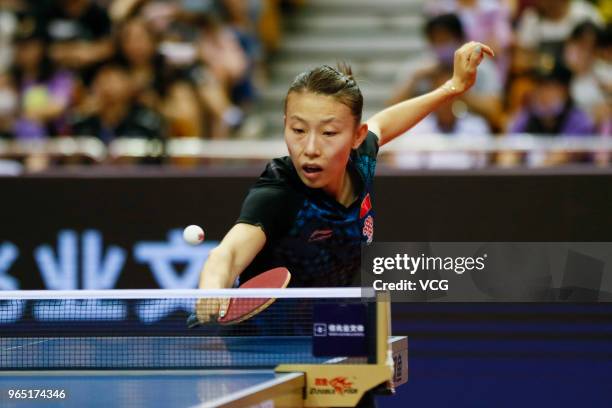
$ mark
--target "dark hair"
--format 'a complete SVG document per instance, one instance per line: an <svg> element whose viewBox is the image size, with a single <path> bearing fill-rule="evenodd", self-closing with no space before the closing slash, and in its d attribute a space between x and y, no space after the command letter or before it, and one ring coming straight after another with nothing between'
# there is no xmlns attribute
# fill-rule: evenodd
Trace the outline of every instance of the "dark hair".
<svg viewBox="0 0 612 408"><path fill-rule="evenodd" d="M42 49L41 61L39 62L35 80L38 82L44 82L50 79L56 71L48 53L48 45L49 39L43 27L35 17L31 15L25 15L20 20L14 38L16 48L19 49L24 43L31 42L39 42ZM18 87L22 87L23 75L23 71L15 59L12 64L11 73Z"/></svg>
<svg viewBox="0 0 612 408"><path fill-rule="evenodd" d="M592 34L597 41L601 37L601 32L600 28L590 21L584 21L576 25L569 36L569 40L577 40L581 38L586 35Z"/></svg>
<svg viewBox="0 0 612 408"><path fill-rule="evenodd" d="M18 16L18 22L13 37L14 43L19 44L26 41L35 40L41 41L42 43L47 44L49 40L49 37L46 29L43 23L41 22L39 17L30 13Z"/></svg>
<svg viewBox="0 0 612 408"><path fill-rule="evenodd" d="M326 65L320 66L304 72L298 75L294 80L289 88L285 101L285 111L286 109L288 96L293 93L311 92L317 94L332 96L339 102L345 105L349 108L356 119L357 123L361 122L363 103L363 97L359 87L353 75L350 65L343 63L338 63L337 68Z"/></svg>
<svg viewBox="0 0 612 408"><path fill-rule="evenodd" d="M115 61L109 61L109 62L102 64L98 66L93 76L94 80L102 74L109 72L118 72L124 75L129 77L129 72L127 67Z"/></svg>
<svg viewBox="0 0 612 408"><path fill-rule="evenodd" d="M155 51L150 61L153 68L153 76L151 86L160 96L164 97L169 87L173 80L171 69L168 64L165 57L159 51L159 44L161 41L161 37L146 20L138 16L127 19L121 23L115 33L115 46L116 52L115 57L109 62L118 64L129 71L130 67L130 63L124 50L124 46L122 38L129 25L134 24L141 24L144 28L148 35L152 40Z"/></svg>
<svg viewBox="0 0 612 408"><path fill-rule="evenodd" d="M610 47L612 44L612 24L608 24L606 27L600 30L600 34L598 38L598 47L603 48Z"/></svg>
<svg viewBox="0 0 612 408"><path fill-rule="evenodd" d="M565 86L569 86L572 78L572 73L566 65L562 61L557 60L550 66L543 65L537 68L534 75L536 80L540 83L549 83L554 82Z"/></svg>
<svg viewBox="0 0 612 408"><path fill-rule="evenodd" d="M463 26L458 16L454 14L443 14L431 18L425 23L424 31L427 37L431 37L434 30L445 30L451 33L455 38L463 40L465 37Z"/></svg>

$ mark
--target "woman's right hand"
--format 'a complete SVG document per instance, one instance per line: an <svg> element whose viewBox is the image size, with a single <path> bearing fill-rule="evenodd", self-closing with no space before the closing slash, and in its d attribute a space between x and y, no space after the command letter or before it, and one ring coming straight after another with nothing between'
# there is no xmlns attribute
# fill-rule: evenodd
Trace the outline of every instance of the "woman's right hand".
<svg viewBox="0 0 612 408"><path fill-rule="evenodd" d="M196 316L198 323L203 324L207 323L216 322L218 318L222 317L226 314L227 308L229 304L230 299L226 298L201 298L196 301Z"/></svg>
<svg viewBox="0 0 612 408"><path fill-rule="evenodd" d="M265 234L260 227L247 224L238 223L226 235L220 245L211 251L201 273L199 285L199 289L223 289L232 287L236 279L251 262L263 247L266 241ZM206 323L213 322L225 315L229 302L229 298L201 298L196 301L195 312L196 323Z"/></svg>

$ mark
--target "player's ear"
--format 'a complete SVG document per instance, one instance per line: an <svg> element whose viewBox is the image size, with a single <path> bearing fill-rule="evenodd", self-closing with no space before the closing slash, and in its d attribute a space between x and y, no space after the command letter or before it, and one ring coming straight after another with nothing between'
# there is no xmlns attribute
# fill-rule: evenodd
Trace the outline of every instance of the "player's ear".
<svg viewBox="0 0 612 408"><path fill-rule="evenodd" d="M356 149L362 144L366 137L368 132L368 126L366 122L359 124L356 130L355 136L352 147L354 149Z"/></svg>

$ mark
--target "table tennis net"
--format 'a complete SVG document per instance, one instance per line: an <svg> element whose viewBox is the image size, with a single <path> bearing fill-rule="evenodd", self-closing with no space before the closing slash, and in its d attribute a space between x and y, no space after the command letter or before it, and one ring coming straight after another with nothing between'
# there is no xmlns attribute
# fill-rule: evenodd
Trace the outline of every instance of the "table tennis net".
<svg viewBox="0 0 612 408"><path fill-rule="evenodd" d="M255 316L238 324L228 325L209 323L193 327L194 315L209 315L214 313L205 309L210 302L198 302L204 294L199 291L184 291L185 295L174 292L171 298L168 291L100 291L104 296L77 291L57 294L52 291L39 291L34 297L23 291L8 297L0 291L0 370L63 369L181 369L268 368L283 363L320 363L337 361L344 357L341 347L336 355L315 353L314 341L320 341L323 324L325 335L345 337L350 343L360 336L365 344L366 355L346 361L362 362L371 360L374 353L375 323L374 302L360 297L361 291L339 289L337 293L325 292L326 297L316 297L317 291L311 291L308 297L296 296L295 290L280 290L275 292L276 301ZM364 324L343 324L342 313L350 314L363 310ZM330 308L340 318L337 322L325 321L325 312ZM260 302L262 295L242 299L244 303Z"/></svg>

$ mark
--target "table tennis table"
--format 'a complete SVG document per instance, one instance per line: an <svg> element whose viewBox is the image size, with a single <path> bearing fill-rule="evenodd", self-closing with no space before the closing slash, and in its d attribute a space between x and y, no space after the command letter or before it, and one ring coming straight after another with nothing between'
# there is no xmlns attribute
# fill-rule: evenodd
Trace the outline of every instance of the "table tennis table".
<svg viewBox="0 0 612 408"><path fill-rule="evenodd" d="M0 338L0 350L4 355L2 359L10 365L18 364L23 370L0 371L0 406L20 408L47 406L78 407L109 407L118 406L131 408L146 407L264 407L285 406L302 406L305 381L305 374L299 372L289 373L275 373L274 366L283 363L292 363L291 356L309 352L312 338L305 336L288 338L155 337L139 338L137 348L130 347L130 337L90 338L89 343L83 343L83 338ZM398 336L389 338L395 361L394 383L396 387L407 381L407 338ZM9 390L25 390L28 397L40 390L64 391L65 398L41 397L33 398L9 398ZM352 362L353 358L336 358L332 360L313 357L312 363L327 364ZM115 370L124 354L128 354L135 369ZM39 365L41 357L47 358L46 364L54 370L28 370L28 361ZM71 341L78 341L79 347L88 353L69 355ZM176 360L177 353L159 353L159 349L180 348L183 358ZM249 354L257 356L258 367L245 365ZM206 363L213 361L208 357L210 352L215 352L214 366ZM164 361L166 355L172 355L172 361ZM10 361L12 354L21 361ZM148 369L138 369L139 364ZM262 361L266 362L267 367L262 367Z"/></svg>

